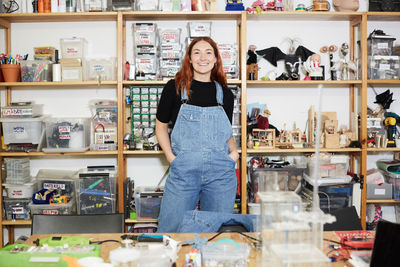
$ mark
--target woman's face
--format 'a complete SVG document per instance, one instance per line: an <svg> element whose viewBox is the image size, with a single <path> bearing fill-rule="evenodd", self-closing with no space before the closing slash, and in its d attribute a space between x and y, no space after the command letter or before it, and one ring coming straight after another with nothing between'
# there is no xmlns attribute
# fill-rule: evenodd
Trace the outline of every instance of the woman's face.
<svg viewBox="0 0 400 267"><path fill-rule="evenodd" d="M190 56L192 66L194 71L193 76L194 74L194 79L201 81L206 81L204 82L210 81L211 73L217 60L212 47L208 42L203 40L196 43L193 47Z"/></svg>

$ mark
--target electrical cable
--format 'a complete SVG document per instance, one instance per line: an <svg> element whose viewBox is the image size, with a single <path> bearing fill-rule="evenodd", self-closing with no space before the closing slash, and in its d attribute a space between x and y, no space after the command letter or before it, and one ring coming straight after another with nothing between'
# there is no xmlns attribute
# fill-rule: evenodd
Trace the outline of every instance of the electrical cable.
<svg viewBox="0 0 400 267"><path fill-rule="evenodd" d="M325 239L325 238L322 240L327 241L333 243L338 244L346 248L349 248L353 250L370 250L369 248L361 247L357 247L353 246L340 242L329 239Z"/></svg>
<svg viewBox="0 0 400 267"><path fill-rule="evenodd" d="M94 241L92 241L88 242L91 244L100 244L98 245L108 242L115 242L121 244L123 244L118 240L110 240L112 239L108 240Z"/></svg>

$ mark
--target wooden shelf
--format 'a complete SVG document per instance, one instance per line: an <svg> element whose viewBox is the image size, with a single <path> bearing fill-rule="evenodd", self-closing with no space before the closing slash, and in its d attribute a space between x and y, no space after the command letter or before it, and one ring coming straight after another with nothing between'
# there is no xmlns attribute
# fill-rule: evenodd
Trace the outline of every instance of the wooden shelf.
<svg viewBox="0 0 400 267"><path fill-rule="evenodd" d="M400 200L389 199L383 200L368 200L367 198L366 203L369 204L400 204Z"/></svg>
<svg viewBox="0 0 400 267"><path fill-rule="evenodd" d="M145 150L134 150L130 151L124 151L123 154L126 155L158 155L163 154L163 151Z"/></svg>
<svg viewBox="0 0 400 267"><path fill-rule="evenodd" d="M367 148L367 152L400 152L400 148L394 147L391 147L387 148Z"/></svg>
<svg viewBox="0 0 400 267"><path fill-rule="evenodd" d="M400 21L400 12L367 12L367 20L370 21Z"/></svg>
<svg viewBox="0 0 400 267"><path fill-rule="evenodd" d="M153 11L127 11L122 13L124 20L154 20L158 21L163 20L240 20L242 12L238 11L225 11L211 12L189 11L175 12Z"/></svg>
<svg viewBox="0 0 400 267"><path fill-rule="evenodd" d="M35 152L0 152L0 156L3 157L48 157L64 155L65 156L98 156L117 155L118 151L114 150L116 151L96 151L76 152L61 152L55 153Z"/></svg>
<svg viewBox="0 0 400 267"><path fill-rule="evenodd" d="M247 14L247 20L261 20L266 21L271 20L294 21L351 21L357 19L361 19L363 12L317 12L316 11L310 12L288 11L280 12L273 11L269 12L263 12L260 14Z"/></svg>
<svg viewBox="0 0 400 267"><path fill-rule="evenodd" d="M40 22L73 22L102 21L117 21L118 12L81 12L77 13L67 12L65 13L10 13L12 14L4 13L0 13L0 19L5 20L11 23L17 23Z"/></svg>
<svg viewBox="0 0 400 267"><path fill-rule="evenodd" d="M367 80L367 83L372 85L387 86L400 86L400 80Z"/></svg>
<svg viewBox="0 0 400 267"><path fill-rule="evenodd" d="M325 87L349 87L350 85L361 86L362 81L358 80L344 81L306 81L302 80L296 81L284 81L280 80L268 81L257 80L255 81L248 81L246 82L248 87L272 87L276 88L299 87L303 88L308 87L313 87L317 88L319 84L321 84Z"/></svg>
<svg viewBox="0 0 400 267"><path fill-rule="evenodd" d="M32 224L32 220L14 220L16 221L8 220L3 220L2 223L2 225L8 225L19 226L17 225L22 226L30 226Z"/></svg>
<svg viewBox="0 0 400 267"><path fill-rule="evenodd" d="M35 89L35 90L39 87L43 87L49 89L60 88L64 87L79 88L85 87L86 88L96 88L101 87L114 86L114 88L117 84L117 81L103 81L99 83L100 82L94 81L84 81L80 82L4 82L0 83L0 88L1 86L6 87L12 87L17 88L21 87L23 89Z"/></svg>
<svg viewBox="0 0 400 267"><path fill-rule="evenodd" d="M247 154L254 154L269 153L280 154L305 153L313 153L315 152L315 148L300 148L298 149L249 149L247 150ZM320 151L321 152L349 153L356 152L361 152L361 148L343 148L333 149L321 148Z"/></svg>

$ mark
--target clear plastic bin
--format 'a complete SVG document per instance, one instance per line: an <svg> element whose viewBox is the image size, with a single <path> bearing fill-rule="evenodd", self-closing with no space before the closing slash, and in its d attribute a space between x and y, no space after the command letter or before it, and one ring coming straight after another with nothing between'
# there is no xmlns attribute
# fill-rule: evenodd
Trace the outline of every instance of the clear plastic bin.
<svg viewBox="0 0 400 267"><path fill-rule="evenodd" d="M39 144L41 140L43 122L43 117L36 118L0 118L0 122L2 122L3 132L4 138L4 142L6 145L11 144L20 144L24 143L31 144Z"/></svg>
<svg viewBox="0 0 400 267"><path fill-rule="evenodd" d="M28 182L31 180L30 173L30 162L29 158L5 158L4 160L6 168L6 182L12 184L23 184Z"/></svg>
<svg viewBox="0 0 400 267"><path fill-rule="evenodd" d="M398 200L400 200L400 173L395 173L384 171L381 172L384 174L386 182L392 184L393 186L393 199Z"/></svg>
<svg viewBox="0 0 400 267"><path fill-rule="evenodd" d="M47 148L43 148L43 152L83 152L87 150L89 146L90 142L90 118L50 118L45 120L46 130Z"/></svg>
<svg viewBox="0 0 400 267"><path fill-rule="evenodd" d="M400 75L400 56L368 56L368 79L393 80L398 80Z"/></svg>
<svg viewBox="0 0 400 267"><path fill-rule="evenodd" d="M62 38L61 40L60 38L61 48L61 54L62 58L84 58L87 54L87 42L85 38Z"/></svg>
<svg viewBox="0 0 400 267"><path fill-rule="evenodd" d="M5 198L3 200L4 206L4 210L5 212L4 217L6 220L25 219L25 220L30 219L30 212L29 208L30 198L18 199Z"/></svg>
<svg viewBox="0 0 400 267"><path fill-rule="evenodd" d="M71 215L75 209L75 201L71 201L66 204L37 204L29 203L29 208L31 212L32 216L34 214L55 215Z"/></svg>
<svg viewBox="0 0 400 267"><path fill-rule="evenodd" d="M24 61L20 61L21 71L21 81L24 82L33 82L52 81L52 62L48 60L22 60Z"/></svg>
<svg viewBox="0 0 400 267"><path fill-rule="evenodd" d="M393 45L394 41L397 39L392 36L386 35L372 35L374 36L370 36L367 40L367 44L368 54L373 56L377 55L384 56L388 56L392 55Z"/></svg>
<svg viewBox="0 0 400 267"><path fill-rule="evenodd" d="M43 105L31 104L15 105L11 104L13 105L1 107L1 117L4 118L31 118L41 116L42 114Z"/></svg>
<svg viewBox="0 0 400 267"><path fill-rule="evenodd" d="M206 245L202 246L202 262L204 267L223 266L227 266L244 267L248 266L248 257L250 253L250 249L247 243L238 243L230 239L222 239L216 242L208 242Z"/></svg>
<svg viewBox="0 0 400 267"><path fill-rule="evenodd" d="M74 198L75 196L76 171L63 170L40 169L36 177L38 185L38 190L45 189L50 189L59 190L61 195L66 195L70 198Z"/></svg>
<svg viewBox="0 0 400 267"><path fill-rule="evenodd" d="M112 81L116 79L116 69L115 58L110 58L112 59L88 59L85 64L85 76L84 80L93 81L91 80L98 81Z"/></svg>
<svg viewBox="0 0 400 267"><path fill-rule="evenodd" d="M115 213L116 207L116 178L117 174L114 166L109 166L99 167L97 166L79 171L78 178L76 185L77 199L77 208L78 214L106 214Z"/></svg>
<svg viewBox="0 0 400 267"><path fill-rule="evenodd" d="M156 192L156 187L136 187L135 190L135 197L136 211L137 219L140 220L153 219L157 219L159 215L161 203L162 198L163 194L162 192Z"/></svg>
<svg viewBox="0 0 400 267"><path fill-rule="evenodd" d="M343 177L347 175L347 171L349 166L349 156L345 155L326 155L320 157L319 162L319 167L320 177L324 178L325 177ZM309 158L308 160L307 167L305 172L309 177L313 177L314 167L316 162L316 158Z"/></svg>
<svg viewBox="0 0 400 267"><path fill-rule="evenodd" d="M7 197L9 198L16 199L27 198L31 198L35 191L36 193L37 186L36 181L31 181L31 182L23 184L3 184L4 187L7 193Z"/></svg>

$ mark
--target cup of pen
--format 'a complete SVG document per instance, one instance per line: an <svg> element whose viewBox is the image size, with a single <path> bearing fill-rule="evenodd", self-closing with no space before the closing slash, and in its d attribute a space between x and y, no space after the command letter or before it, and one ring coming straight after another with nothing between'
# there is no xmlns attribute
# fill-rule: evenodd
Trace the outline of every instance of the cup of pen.
<svg viewBox="0 0 400 267"><path fill-rule="evenodd" d="M20 80L20 65L18 64L1 64L0 66L3 77L5 82L19 82Z"/></svg>

